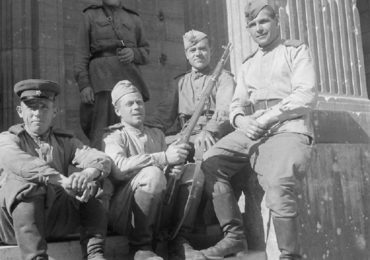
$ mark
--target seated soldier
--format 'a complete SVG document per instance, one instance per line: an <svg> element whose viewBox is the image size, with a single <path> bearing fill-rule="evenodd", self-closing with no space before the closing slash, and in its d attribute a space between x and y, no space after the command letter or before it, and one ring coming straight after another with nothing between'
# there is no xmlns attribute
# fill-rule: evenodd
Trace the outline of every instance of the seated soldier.
<svg viewBox="0 0 370 260"><path fill-rule="evenodd" d="M174 129L178 132L185 126L193 114L198 103L201 98L203 91L212 79L211 54L211 49L208 37L205 33L195 30L191 30L184 34L183 39L186 58L191 66L191 70L175 78L173 92L173 97L167 99L172 101L171 109L160 113L161 123L165 129L171 127L177 119L181 126ZM203 152L207 151L219 139L228 133L232 130L228 118L228 114L229 106L231 102L235 87L233 76L230 72L223 70L215 84L210 96L205 104L204 109L192 134L190 141L191 145L194 145L187 160L192 163L194 154L196 154L197 159L201 161ZM171 243L171 255L181 258L194 258L192 247L186 237L192 230L197 210L199 206L202 190L199 188L199 192L191 202L190 209L185 218L176 238ZM184 209L191 186L192 185L179 185L177 194L176 204L179 209ZM165 137L168 144L177 139L179 135ZM184 213L182 210L174 212L174 218L179 219Z"/></svg>
<svg viewBox="0 0 370 260"><path fill-rule="evenodd" d="M0 177L0 240L7 244L18 244L21 252L22 259L48 259L46 238L60 238L65 236L81 227L80 238L84 259L104 260L104 243L107 224L106 215L103 207L94 196L97 188L95 181L107 176L111 168L111 162L108 156L101 152L84 145L70 133L52 128L52 122L57 113L57 106L55 100L60 91L60 86L56 83L51 81L38 79L29 79L17 83L14 87L15 93L19 96L21 101L17 109L18 114L24 123L10 127L9 130L0 134L0 167L3 171ZM75 172L68 176L68 168L71 164L84 170L80 172Z"/></svg>
<svg viewBox="0 0 370 260"><path fill-rule="evenodd" d="M111 95L116 114L121 118L121 123L109 127L108 131L103 140L103 150L113 159L111 178L114 185L114 191L109 212L109 225L114 231L124 235L129 235L131 250L134 254L134 260L150 259L155 260L162 259L153 251L153 235L156 225L159 221L159 217L164 190L166 189L166 180L164 172L166 166L184 163L188 153L189 145L175 142L166 148L165 138L163 132L156 128L150 128L144 125L145 112L143 98L139 90L128 81L124 80L117 83L113 89ZM131 215L133 215L133 227L131 227ZM173 174L181 174L179 170Z"/></svg>

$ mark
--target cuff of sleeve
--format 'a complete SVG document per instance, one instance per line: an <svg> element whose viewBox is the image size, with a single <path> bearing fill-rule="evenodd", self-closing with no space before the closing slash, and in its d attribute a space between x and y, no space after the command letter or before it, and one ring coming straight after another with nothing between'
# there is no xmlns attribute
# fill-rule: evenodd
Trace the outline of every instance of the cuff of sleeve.
<svg viewBox="0 0 370 260"><path fill-rule="evenodd" d="M157 152L159 153L155 153L151 154L151 156L154 162L154 165L160 167L162 170L165 166L169 165L168 164L167 158L165 152Z"/></svg>
<svg viewBox="0 0 370 260"><path fill-rule="evenodd" d="M245 114L243 113L238 113L234 114L230 119L230 122L233 127L236 128L237 128L236 124L235 123L235 118L236 120L237 116L242 115L240 116L245 116Z"/></svg>

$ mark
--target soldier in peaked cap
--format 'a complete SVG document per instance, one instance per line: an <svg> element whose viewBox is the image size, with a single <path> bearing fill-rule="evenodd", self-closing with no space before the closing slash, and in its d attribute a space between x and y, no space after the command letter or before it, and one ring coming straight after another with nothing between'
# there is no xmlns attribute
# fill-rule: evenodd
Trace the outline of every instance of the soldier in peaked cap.
<svg viewBox="0 0 370 260"><path fill-rule="evenodd" d="M80 113L80 121L82 129L90 141L91 147L100 148L103 133L105 127L119 122L119 118L116 115L111 104L111 93L112 88L118 81L125 80L131 81L139 90L143 96L144 101L149 100L149 89L142 76L139 66L147 64L149 59L149 44L145 35L143 23L140 17L136 12L126 8L122 5L121 0L102 0L102 5L93 5L86 8L83 12L76 43L74 70L74 75L79 87L81 100Z"/></svg>
<svg viewBox="0 0 370 260"><path fill-rule="evenodd" d="M280 259L301 259L300 251L298 245L298 228L297 193L299 177L303 177L307 169L311 151L312 131L308 115L315 104L316 99L315 82L315 72L308 47L302 42L295 40L283 40L280 36L279 22L273 4L264 0L249 0L246 6L245 13L248 32L259 47L242 65L238 75L236 88L230 108L230 121L236 130L222 139L205 154L202 166L205 176L205 192L213 197L213 204L220 223L224 231L224 239L212 247L202 251L207 256L211 259L243 250L242 244L237 235L242 225L240 214L229 180L243 167L249 162L257 176L258 180L265 192L266 206L270 209L277 238L278 246L281 252ZM229 205L229 210L224 210L225 205Z"/></svg>
<svg viewBox="0 0 370 260"><path fill-rule="evenodd" d="M144 125L145 114L143 97L139 91L131 82L125 80L117 83L111 92L114 109L122 122L109 127L103 139L103 149L114 161L110 180L115 184L109 212L109 222L112 229L120 234L129 236L130 246L136 260L162 260L153 250L154 233L160 210L164 191L166 187L166 181L164 170L169 166L184 162L190 145L174 143L167 147L163 132L159 129ZM135 224L131 227L131 215Z"/></svg>
<svg viewBox="0 0 370 260"><path fill-rule="evenodd" d="M61 238L73 232L80 227L82 252L85 259L104 260L104 243L107 224L106 215L103 207L94 196L97 189L97 180L105 178L109 174L111 166L111 160L104 153L85 146L69 132L52 128L52 122L57 112L55 101L61 87L56 83L48 80L38 79L28 79L15 84L14 91L20 99L20 104L17 108L17 112L23 120L23 124L11 126L9 130L0 134L0 166L3 170L0 176L0 205L2 209L0 213L0 240L7 244L18 244L20 248L22 259L48 259L47 250L47 238ZM75 172L69 175L68 168L71 164L83 169L81 172Z"/></svg>

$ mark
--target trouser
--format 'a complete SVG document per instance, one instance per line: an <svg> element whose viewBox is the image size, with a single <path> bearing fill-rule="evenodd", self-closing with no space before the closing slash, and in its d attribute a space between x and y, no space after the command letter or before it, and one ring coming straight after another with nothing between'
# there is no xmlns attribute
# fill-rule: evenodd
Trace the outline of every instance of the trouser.
<svg viewBox="0 0 370 260"><path fill-rule="evenodd" d="M47 247L46 238L50 239L61 238L81 228L81 242L96 238L100 241L89 249L95 251L103 250L104 239L106 232L107 224L106 215L102 206L96 199L92 198L86 203L81 203L67 194L61 187L49 187L46 192L39 192L36 190L31 196L25 197L15 202L9 208L9 201L4 193L5 189L0 193L0 199L3 205L0 212L0 239L7 244L18 244L21 251L22 259L47 259ZM17 184L23 185L18 180L13 180L6 183L10 189L17 189Z"/></svg>
<svg viewBox="0 0 370 260"><path fill-rule="evenodd" d="M130 245L136 248L144 247L148 247L152 246L154 233L159 218L159 214L163 197L163 192L166 187L166 180L162 170L154 166L151 166L144 168L129 181L116 185L113 197L110 204L109 217L109 226L117 233L130 236Z"/></svg>
<svg viewBox="0 0 370 260"><path fill-rule="evenodd" d="M303 177L308 165L311 152L311 138L305 135L294 133L283 133L277 134L255 141L248 138L243 132L237 130L223 138L205 154L202 166L205 176L205 191L214 196L218 194L223 194L231 191L230 178L250 163L253 170L257 175L259 183L265 191L266 201L266 206L271 210L273 218L295 218L297 215L297 194L298 180Z"/></svg>
<svg viewBox="0 0 370 260"><path fill-rule="evenodd" d="M119 117L115 113L111 98L111 91L102 91L95 94L95 100L94 104L80 104L80 123L85 135L89 138L90 142L90 146L101 150L104 131L106 127L117 123L120 121Z"/></svg>

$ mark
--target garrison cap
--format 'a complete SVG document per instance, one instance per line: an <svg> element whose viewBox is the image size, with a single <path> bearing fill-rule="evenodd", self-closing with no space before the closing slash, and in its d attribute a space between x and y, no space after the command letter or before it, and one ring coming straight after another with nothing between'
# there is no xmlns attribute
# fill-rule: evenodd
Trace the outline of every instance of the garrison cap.
<svg viewBox="0 0 370 260"><path fill-rule="evenodd" d="M190 30L183 35L184 49L186 50L191 47L195 45L202 40L209 37L205 33L195 30Z"/></svg>
<svg viewBox="0 0 370 260"><path fill-rule="evenodd" d="M52 101L54 101L56 96L60 93L60 87L58 83L49 80L39 79L28 79L16 83L14 87L14 91L19 97L22 101L25 100L36 98L48 99Z"/></svg>
<svg viewBox="0 0 370 260"><path fill-rule="evenodd" d="M246 5L245 8L245 15L247 24L251 21L255 19L262 9L266 7L266 6L270 6L275 13L275 6L272 0L248 0Z"/></svg>
<svg viewBox="0 0 370 260"><path fill-rule="evenodd" d="M130 81L126 80L121 80L123 81L119 81L114 87L111 93L112 100L112 104L115 105L119 99L120 99L124 96L131 93L140 93L140 92Z"/></svg>

